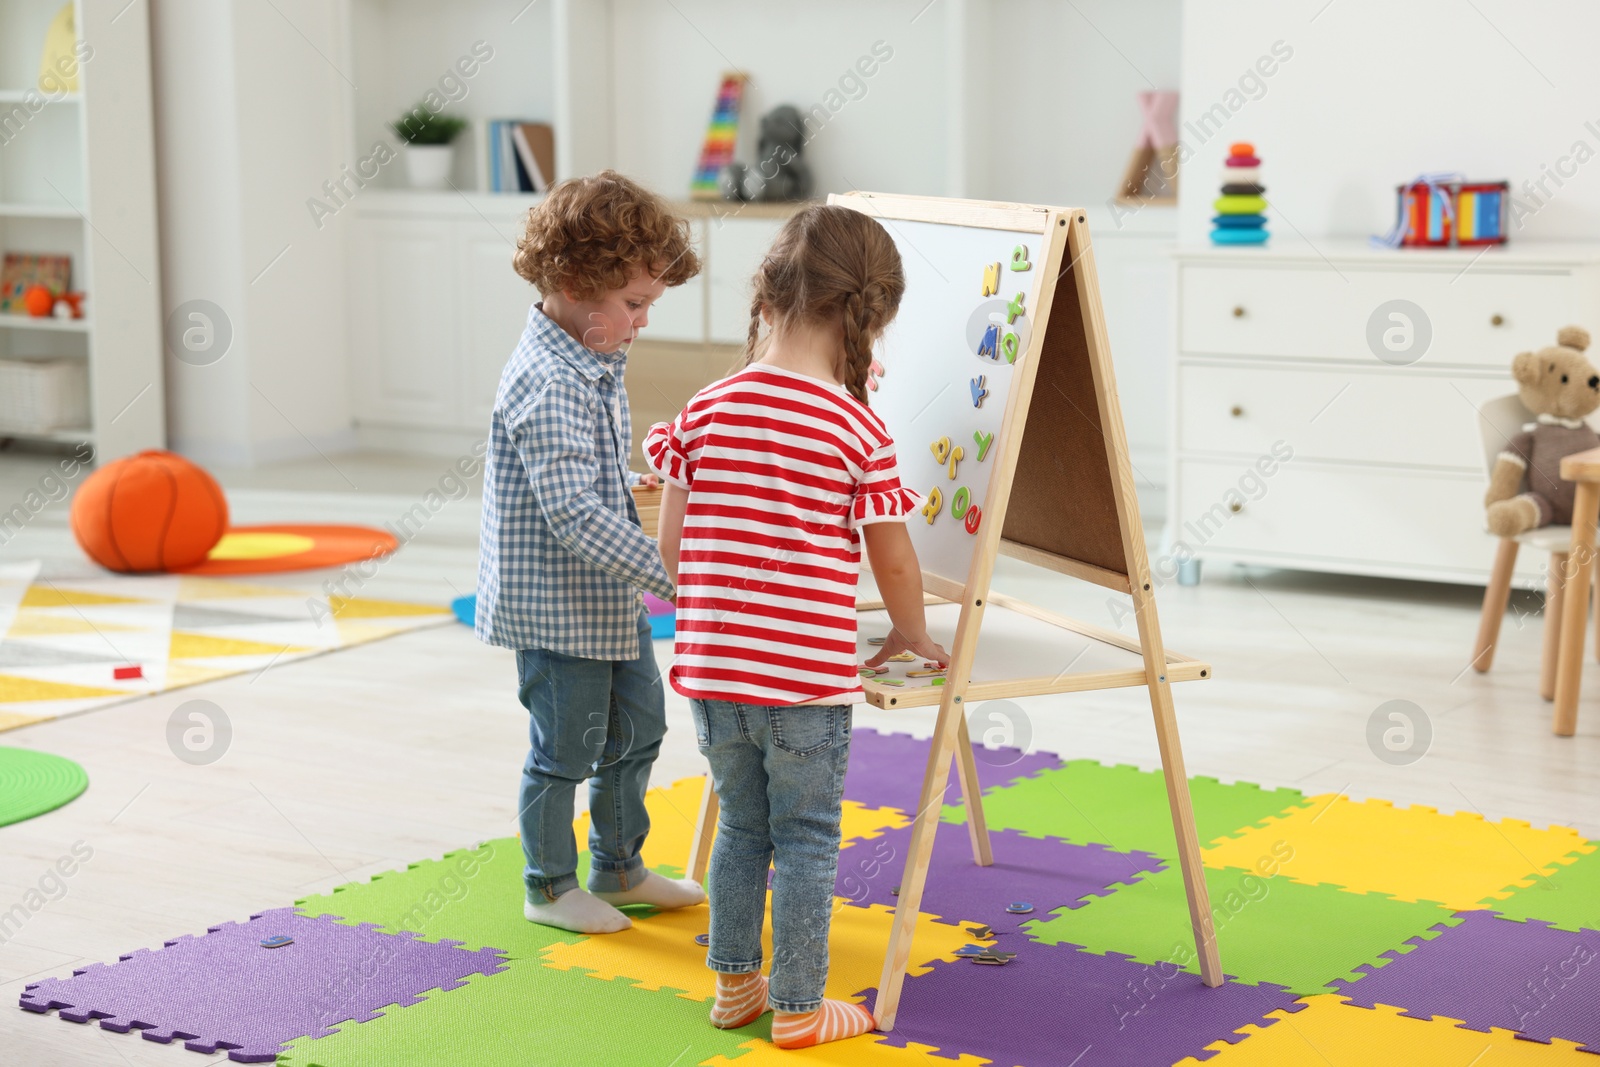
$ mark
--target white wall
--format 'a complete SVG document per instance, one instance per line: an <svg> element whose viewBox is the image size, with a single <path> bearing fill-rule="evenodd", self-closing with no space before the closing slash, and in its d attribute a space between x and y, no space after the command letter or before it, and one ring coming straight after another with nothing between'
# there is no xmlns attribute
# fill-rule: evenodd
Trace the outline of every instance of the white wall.
<svg viewBox="0 0 1600 1067"><path fill-rule="evenodd" d="M553 4L548 0L474 0L462 3L441 3L436 0L350 0L354 141L363 156L378 138L392 143L397 139L388 126L432 91L449 102L443 112L472 120L511 118L550 122L555 114ZM478 180L473 161L480 148L472 131L459 141L454 180L462 189L474 186ZM476 74L463 79L453 67L462 58L476 59L472 48L479 42L493 53L489 60L467 64ZM376 183L381 187L404 187L400 164L382 168Z"/></svg>
<svg viewBox="0 0 1600 1067"><path fill-rule="evenodd" d="M1236 88L1241 75L1278 41L1291 52L1253 100L1240 93L1226 122L1207 139L1183 132L1194 154L1185 166L1180 198L1180 238L1186 243L1204 242L1222 161L1232 140L1252 140L1262 159L1274 243L1298 244L1297 230L1308 238L1383 233L1393 222L1396 186L1425 171L1461 171L1471 180L1508 180L1535 212L1511 230L1512 239L1589 240L1600 238L1600 163L1586 162L1560 188L1548 180L1542 208L1519 187L1570 154L1578 140L1600 154L1600 68L1592 56L1600 31L1600 6L1586 0L1472 0L1333 0L1184 0L1182 115L1190 123Z"/></svg>
<svg viewBox="0 0 1600 1067"><path fill-rule="evenodd" d="M1118 188L1142 124L1136 94L1141 90L1179 88L1180 0L999 0L988 19L993 37L984 66L995 84L1023 78L1026 92L998 90L999 105L987 114L973 115L977 129L989 135L974 148L982 154L986 171L970 195L984 198L1102 208Z"/></svg>
<svg viewBox="0 0 1600 1067"><path fill-rule="evenodd" d="M152 38L164 285L163 315L188 300L210 300L226 314L234 338L226 355L208 367L167 359L171 446L204 462L236 466L338 450L353 442L346 364L342 222L337 216L318 229L305 204L349 159L343 106L342 32L336 9L315 0L279 0L266 5L240 0L169 0L152 6Z"/></svg>
<svg viewBox="0 0 1600 1067"><path fill-rule="evenodd" d="M833 97L841 105L804 148L820 195L854 188L938 195L946 193L947 51L943 0L912 21L928 0L814 0L805 4L752 3L747 0L613 0L613 41L615 166L669 196L686 197L723 71L742 69L752 76L742 114L739 158L754 160L759 116L779 104L790 103L804 111ZM894 53L858 88L840 89L840 82L879 40Z"/></svg>

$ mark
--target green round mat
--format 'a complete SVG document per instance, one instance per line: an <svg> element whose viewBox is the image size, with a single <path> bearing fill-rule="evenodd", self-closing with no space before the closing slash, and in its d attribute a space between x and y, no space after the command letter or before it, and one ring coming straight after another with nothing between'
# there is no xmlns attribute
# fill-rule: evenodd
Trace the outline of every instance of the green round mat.
<svg viewBox="0 0 1600 1067"><path fill-rule="evenodd" d="M59 756L20 748L0 747L0 827L28 819L60 807L79 796L87 787L88 779L85 770L75 762Z"/></svg>

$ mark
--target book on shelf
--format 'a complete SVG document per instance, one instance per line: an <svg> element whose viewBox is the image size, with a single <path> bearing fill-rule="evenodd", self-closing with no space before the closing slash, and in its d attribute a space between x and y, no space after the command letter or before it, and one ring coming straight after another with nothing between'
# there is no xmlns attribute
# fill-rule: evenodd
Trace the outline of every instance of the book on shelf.
<svg viewBox="0 0 1600 1067"><path fill-rule="evenodd" d="M484 125L480 161L487 178L486 187L489 192L543 193L547 191L554 179L554 146L553 129L549 124L516 120L488 120Z"/></svg>

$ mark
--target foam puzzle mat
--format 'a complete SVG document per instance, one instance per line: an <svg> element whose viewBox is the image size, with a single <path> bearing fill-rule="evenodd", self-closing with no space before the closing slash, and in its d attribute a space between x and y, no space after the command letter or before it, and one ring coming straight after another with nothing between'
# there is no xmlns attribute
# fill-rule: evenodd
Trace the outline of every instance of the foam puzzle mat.
<svg viewBox="0 0 1600 1067"><path fill-rule="evenodd" d="M38 563L0 566L0 730L89 711L125 701L313 656L452 620L448 607L341 596L317 590L184 575L115 575L67 580L40 577Z"/></svg>
<svg viewBox="0 0 1600 1067"><path fill-rule="evenodd" d="M770 1045L770 1015L740 1031L716 1031L706 1019L714 985L695 937L707 930L708 910L631 908L632 930L593 938L524 922L521 844L513 837L490 840L234 923L28 986L20 1006L233 1058L296 1067L403 1067L631 1062L732 1067L803 1063L900 1067L1094 1067L1100 1065L1519 1067L1600 1065L1600 851L1575 831L1206 779L1190 780L1226 983L1212 990L1200 983L1161 776L1148 770L990 748L979 761L995 864L975 867L959 803L944 810L895 1029L796 1053ZM854 733L830 946L828 995L873 1004L910 835L910 816L928 742L859 728ZM664 874L682 875L704 778L652 787L646 861ZM1016 954L1005 966L978 966L962 954L975 942ZM1022 900L1034 910L1010 915L1006 906Z"/></svg>

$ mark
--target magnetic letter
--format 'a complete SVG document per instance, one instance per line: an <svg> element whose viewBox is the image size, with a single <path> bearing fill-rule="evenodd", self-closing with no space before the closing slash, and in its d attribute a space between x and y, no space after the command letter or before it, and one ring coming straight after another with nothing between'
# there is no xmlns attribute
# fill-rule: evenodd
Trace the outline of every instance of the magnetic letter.
<svg viewBox="0 0 1600 1067"><path fill-rule="evenodd" d="M1024 313L1024 304L1025 292L1019 291L1016 295L1009 303L1007 307L1007 325L1013 323L1018 316Z"/></svg>
<svg viewBox="0 0 1600 1067"><path fill-rule="evenodd" d="M995 295L999 290L1000 262L995 262L984 267L981 295L985 297Z"/></svg>

